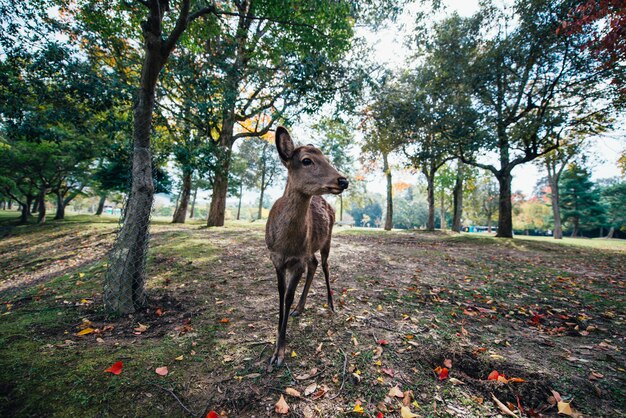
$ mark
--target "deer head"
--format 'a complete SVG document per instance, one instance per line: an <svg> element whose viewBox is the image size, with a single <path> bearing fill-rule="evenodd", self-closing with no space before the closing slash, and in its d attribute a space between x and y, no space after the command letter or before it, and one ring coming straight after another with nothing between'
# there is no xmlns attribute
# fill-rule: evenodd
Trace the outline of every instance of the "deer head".
<svg viewBox="0 0 626 418"><path fill-rule="evenodd" d="M349 186L348 180L335 169L319 149L311 145L302 146L295 148L289 133L284 127L278 127L276 131L275 140L276 145L280 158L282 162L288 170L288 188L309 196L327 194L327 193L340 194Z"/></svg>

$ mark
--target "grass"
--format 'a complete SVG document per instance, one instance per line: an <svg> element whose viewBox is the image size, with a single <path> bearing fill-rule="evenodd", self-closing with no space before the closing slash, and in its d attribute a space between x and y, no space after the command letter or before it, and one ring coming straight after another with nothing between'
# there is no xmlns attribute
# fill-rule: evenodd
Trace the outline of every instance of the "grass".
<svg viewBox="0 0 626 418"><path fill-rule="evenodd" d="M556 416L556 409L547 403L550 390L558 390L579 411L589 416L622 416L626 410L624 387L626 293L623 274L626 257L621 240L582 240L517 237L506 241L483 235L337 229L330 260L337 313L329 315L321 272L316 277L303 315L289 322L287 367L268 371L266 362L272 352L277 318L275 276L263 242L263 222L228 221L225 228L206 228L202 220L174 226L166 220L154 219L148 266L150 304L146 309L124 318L107 318L101 304L107 250L112 245L119 220L81 215L43 225L14 226L16 214L0 213L0 416L203 416L212 409L231 417L273 415L273 406L288 386L302 392L312 384L329 391L316 399L285 396L294 416L352 417L357 399L366 411L361 416L375 417L379 410L387 417L397 417L401 399L391 400L386 395L396 385L405 393L412 411L422 416L489 416L500 412L491 399L491 393L516 408L518 398L528 415L541 410L544 416ZM464 385L439 380L433 370L447 359L453 363L449 374ZM526 382L504 385L485 380L493 369ZM103 371L117 361L125 363L119 377ZM87 319L98 333L77 336ZM168 366L168 376L156 375L156 367ZM592 371L603 376L590 381Z"/></svg>

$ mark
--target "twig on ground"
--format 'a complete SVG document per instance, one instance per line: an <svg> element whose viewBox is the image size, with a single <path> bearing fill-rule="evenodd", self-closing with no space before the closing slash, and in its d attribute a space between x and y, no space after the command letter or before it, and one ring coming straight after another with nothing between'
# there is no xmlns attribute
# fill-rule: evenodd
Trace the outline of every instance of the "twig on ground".
<svg viewBox="0 0 626 418"><path fill-rule="evenodd" d="M174 392L171 390L156 384L152 384L155 386L159 388L172 395L178 402L186 412L193 416L196 416L196 414L186 407Z"/></svg>
<svg viewBox="0 0 626 418"><path fill-rule="evenodd" d="M341 393L343 389L345 382L346 371L347 365L347 356L345 352L342 348L338 348L342 353L344 357L343 371L342 374L342 383L337 394L329 398L330 400L337 398Z"/></svg>

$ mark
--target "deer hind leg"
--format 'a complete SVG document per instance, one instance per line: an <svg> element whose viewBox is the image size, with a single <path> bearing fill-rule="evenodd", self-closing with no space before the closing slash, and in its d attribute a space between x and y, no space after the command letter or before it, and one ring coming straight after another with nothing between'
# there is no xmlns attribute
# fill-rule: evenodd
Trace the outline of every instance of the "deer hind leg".
<svg viewBox="0 0 626 418"><path fill-rule="evenodd" d="M333 313L334 311L334 306L332 296L332 291L330 285L329 269L328 260L329 255L330 251L330 239L324 246L321 250L322 269L324 274L327 290L327 294L328 306Z"/></svg>
<svg viewBox="0 0 626 418"><path fill-rule="evenodd" d="M276 366L281 366L284 360L286 340L286 331L289 317L288 313L293 302L295 291L304 271L304 266L298 263L288 269L282 267L282 278L277 268L278 280L278 286L280 302L279 319L278 333L275 351L270 360L270 364L276 364ZM285 289L287 272L290 279Z"/></svg>
<svg viewBox="0 0 626 418"><path fill-rule="evenodd" d="M317 268L318 264L318 259L314 255L307 261L307 273L305 285L297 306L291 313L291 316L296 317L304 312L307 296Z"/></svg>

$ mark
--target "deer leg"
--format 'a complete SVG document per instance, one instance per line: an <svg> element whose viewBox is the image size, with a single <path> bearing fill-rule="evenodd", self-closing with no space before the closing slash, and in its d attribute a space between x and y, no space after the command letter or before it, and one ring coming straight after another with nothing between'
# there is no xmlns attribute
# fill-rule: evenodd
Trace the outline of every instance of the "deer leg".
<svg viewBox="0 0 626 418"><path fill-rule="evenodd" d="M284 310L285 290L285 267L278 267L276 268L279 299L279 317L277 338L276 347L274 352L271 358L269 363L272 364L278 362L279 358L284 359L284 347L281 358L279 351L280 345L280 333L283 321L285 314ZM282 359L280 362L282 363Z"/></svg>
<svg viewBox="0 0 626 418"><path fill-rule="evenodd" d="M291 312L291 316L296 317L304 312L307 296L317 268L318 264L317 258L313 255L309 260L307 264L307 273L305 285L299 301L297 307Z"/></svg>
<svg viewBox="0 0 626 418"><path fill-rule="evenodd" d="M281 305L284 299L284 306L281 306L281 314L279 317L279 327L275 353L270 360L270 364L274 363L278 366L282 365L285 356L286 334L287 326L289 317L288 313L293 302L295 291L304 271L304 267L302 264L298 264L293 267L287 287L285 292L284 283L285 285L284 274L283 277L283 295L281 298Z"/></svg>
<svg viewBox="0 0 626 418"><path fill-rule="evenodd" d="M329 269L328 260L330 249L330 240L321 250L322 268L325 278L326 285L327 289L328 306L333 313L334 311L334 306L332 296L332 291L330 285Z"/></svg>

